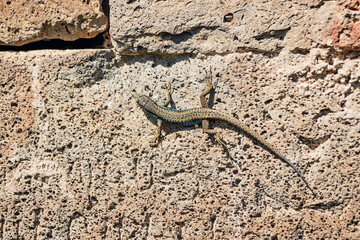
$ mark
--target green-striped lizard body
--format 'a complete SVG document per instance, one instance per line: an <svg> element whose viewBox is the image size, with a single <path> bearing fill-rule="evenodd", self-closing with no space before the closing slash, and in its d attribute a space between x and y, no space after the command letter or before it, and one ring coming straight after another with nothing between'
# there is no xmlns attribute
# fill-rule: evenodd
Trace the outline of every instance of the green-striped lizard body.
<svg viewBox="0 0 360 240"><path fill-rule="evenodd" d="M271 152L293 168L316 198L316 195L305 179L295 165L290 162L281 152L263 138L256 132L251 129L236 118L220 111L208 108L205 98L205 95L209 94L212 89L214 84L210 84L208 77L207 82L208 88L203 91L200 97L202 108L195 108L184 110L171 109L167 107L170 101L170 89L168 89L168 98L164 106L161 106L148 96L136 93L135 91L132 93L137 103L143 110L145 112L157 118L158 120L158 129L153 144L157 146L161 132L161 126L163 121L171 124L175 124L183 126L193 126L202 123L204 132L211 134L215 134L215 138L218 143L224 145L218 132L209 128L209 124L208 120L214 119L215 120L220 120L228 123L234 126L241 131L246 133L259 142Z"/></svg>

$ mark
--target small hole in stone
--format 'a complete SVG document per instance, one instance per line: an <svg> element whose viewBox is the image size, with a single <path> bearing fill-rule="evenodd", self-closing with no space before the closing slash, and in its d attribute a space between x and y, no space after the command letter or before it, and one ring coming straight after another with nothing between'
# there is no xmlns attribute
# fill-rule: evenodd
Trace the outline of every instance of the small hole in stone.
<svg viewBox="0 0 360 240"><path fill-rule="evenodd" d="M224 22L231 22L233 19L233 14L231 13L229 13L225 15L224 18Z"/></svg>
<svg viewBox="0 0 360 240"><path fill-rule="evenodd" d="M270 100L266 100L265 103L266 104L268 104L272 102L274 100L272 99L268 99Z"/></svg>

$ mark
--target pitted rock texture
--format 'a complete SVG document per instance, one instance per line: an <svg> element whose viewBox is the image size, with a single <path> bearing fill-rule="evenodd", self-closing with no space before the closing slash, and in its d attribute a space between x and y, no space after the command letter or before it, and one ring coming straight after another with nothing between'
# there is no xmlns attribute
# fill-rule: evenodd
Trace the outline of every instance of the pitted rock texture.
<svg viewBox="0 0 360 240"><path fill-rule="evenodd" d="M170 53L174 54L181 53L219 53L239 51L279 52L283 50L301 52L317 47L335 47L346 50L357 50L359 46L359 12L356 8L358 4L347 1L289 1L283 0L265 1L261 0L241 1L206 1L202 0L190 1L122 1L110 0L110 20L112 24L110 31L118 52L127 53L151 52Z"/></svg>
<svg viewBox="0 0 360 240"><path fill-rule="evenodd" d="M97 0L89 0L85 1L79 0L67 0L63 1L57 0L44 0L40 1L18 0L5 0L0 2L0 45L20 46L24 44L41 40L56 39L60 39L68 41L73 41L80 38L91 38L107 29L107 18L102 10L101 1Z"/></svg>
<svg viewBox="0 0 360 240"><path fill-rule="evenodd" d="M358 13L360 9L360 2L357 0L348 0L346 1L339 1L339 5L336 9L337 12L341 14L334 18L334 25L331 32L332 34L332 40L336 47L346 50L360 50L360 24L358 20Z"/></svg>
<svg viewBox="0 0 360 240"><path fill-rule="evenodd" d="M358 239L360 235L359 223L360 213L360 187L359 161L360 115L359 60L345 58L325 49L314 49L307 54L285 52L278 54L241 53L207 56L123 56L119 58L109 50L38 51L17 53L0 53L1 125L0 235L2 239L261 239ZM208 136L198 128L185 128L167 125L160 145L153 149L148 142L155 127L138 107L131 97L131 89L148 94L158 101L163 102L162 86L170 80L174 89L173 98L177 109L199 107L199 94L205 86L204 75L212 65L212 80L219 79L212 107L239 118L287 155L300 170L319 196L315 199L292 169L229 125L217 121L212 125L222 133L233 160Z"/></svg>
<svg viewBox="0 0 360 240"><path fill-rule="evenodd" d="M51 50L20 52L0 52L0 239L286 239L360 239L360 73L358 21L359 17L359 1L344 1L135 1L110 1L110 34L116 47L111 50ZM70 40L105 30L107 21L101 12L99 1L9 1L0 3L1 44L16 45L53 37ZM318 196L314 199L311 193L292 169L242 133L224 122L213 122L212 126L221 132L228 148L228 153L200 129L165 125L160 145L154 148L148 144L156 127L155 119L144 114L131 97L132 90L149 95L160 103L164 102L163 86L170 82L173 88L173 107L179 109L199 107L199 95L205 87L205 73L212 67L211 81L219 80L210 100L212 107L240 119L282 152L297 166Z"/></svg>

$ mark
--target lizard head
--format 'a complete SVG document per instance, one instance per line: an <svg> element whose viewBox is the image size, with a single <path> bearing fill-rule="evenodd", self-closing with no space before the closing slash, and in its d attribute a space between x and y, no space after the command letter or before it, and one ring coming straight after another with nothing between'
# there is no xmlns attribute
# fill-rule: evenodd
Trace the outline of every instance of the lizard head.
<svg viewBox="0 0 360 240"><path fill-rule="evenodd" d="M151 98L145 95L137 93L134 89L132 92L132 96L136 101L138 105L142 108L143 108L147 109L146 108L147 103L151 102Z"/></svg>

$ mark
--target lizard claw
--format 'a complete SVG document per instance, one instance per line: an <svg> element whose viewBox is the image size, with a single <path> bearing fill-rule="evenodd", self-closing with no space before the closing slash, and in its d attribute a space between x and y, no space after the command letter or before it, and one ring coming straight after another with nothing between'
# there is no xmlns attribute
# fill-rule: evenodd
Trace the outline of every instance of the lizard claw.
<svg viewBox="0 0 360 240"><path fill-rule="evenodd" d="M218 132L217 132L214 137L216 142L217 142L217 144L221 145L227 153L231 158L230 153L228 148L222 139L223 138L221 134Z"/></svg>
<svg viewBox="0 0 360 240"><path fill-rule="evenodd" d="M160 137L156 136L151 140L153 141L150 141L150 146L152 147L156 147L159 143L159 138Z"/></svg>
<svg viewBox="0 0 360 240"><path fill-rule="evenodd" d="M211 88L214 89L216 86L218 82L218 78L211 84Z"/></svg>
<svg viewBox="0 0 360 240"><path fill-rule="evenodd" d="M212 75L211 66L209 68L209 75L208 73L205 69L206 74L205 78L206 80L206 84L209 89L214 89L217 84L218 80L217 78L212 84L211 80L210 80Z"/></svg>
<svg viewBox="0 0 360 240"><path fill-rule="evenodd" d="M216 142L218 143L216 144L223 145L221 146L226 147L225 144L222 139L222 135L218 132L217 132L214 137Z"/></svg>
<svg viewBox="0 0 360 240"><path fill-rule="evenodd" d="M157 131L156 129L155 131L154 129L153 134L154 135L151 141L149 142L151 147L155 147L159 144L159 140L160 136Z"/></svg>
<svg viewBox="0 0 360 240"><path fill-rule="evenodd" d="M163 92L166 96L170 94L171 95L174 91L174 89L172 87L170 82L166 82L168 83L164 84L162 88L163 88Z"/></svg>

